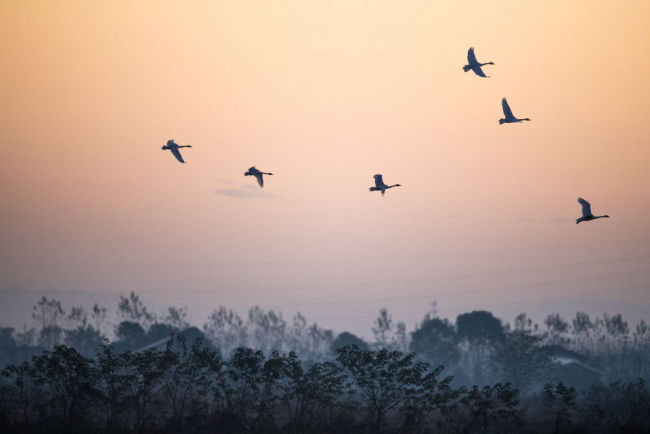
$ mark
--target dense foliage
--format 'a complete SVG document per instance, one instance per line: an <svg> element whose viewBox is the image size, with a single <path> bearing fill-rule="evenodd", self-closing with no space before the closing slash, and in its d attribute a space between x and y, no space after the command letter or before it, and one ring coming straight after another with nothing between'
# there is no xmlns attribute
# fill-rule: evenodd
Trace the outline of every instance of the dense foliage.
<svg viewBox="0 0 650 434"><path fill-rule="evenodd" d="M523 314L517 317L512 327L484 310L461 314L454 323L429 313L411 334L383 308L372 328L373 340L366 341L346 331L337 336L297 315L289 325L280 314L253 307L246 320L222 306L213 313L201 330L188 324L184 310L171 307L164 316L149 312L134 293L128 298L122 297L118 306L119 319L109 339L106 335L106 309L96 306L89 313L77 306L67 314L59 302L42 298L33 310L37 327L18 331L8 328L0 329L2 376L0 380L0 429L4 432L450 432L648 432L650 428L650 394L645 385L649 374L650 331L643 320L632 330L619 314L594 319L581 312L570 323L556 314L549 315L541 328Z"/></svg>

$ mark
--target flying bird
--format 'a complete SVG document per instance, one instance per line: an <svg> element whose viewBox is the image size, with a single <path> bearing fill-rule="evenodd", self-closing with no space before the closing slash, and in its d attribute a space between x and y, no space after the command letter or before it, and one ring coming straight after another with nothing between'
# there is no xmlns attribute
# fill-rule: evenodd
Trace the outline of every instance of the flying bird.
<svg viewBox="0 0 650 434"><path fill-rule="evenodd" d="M583 221L588 221L601 218L609 218L609 215L596 216L592 215L590 203L580 197L576 200L582 205L582 217L576 219L576 225Z"/></svg>
<svg viewBox="0 0 650 434"><path fill-rule="evenodd" d="M162 147L162 150L170 150L171 152L178 161L182 163L185 163L179 151L179 148L183 148L185 147L189 148L193 146L189 145L182 145L182 146L175 143L172 138L172 140L168 140L166 145Z"/></svg>
<svg viewBox="0 0 650 434"><path fill-rule="evenodd" d="M263 188L264 184L263 175L274 175L271 173L263 172L259 170L254 166L249 168L247 172L244 173L245 176L254 176L257 180L260 187Z"/></svg>
<svg viewBox="0 0 650 434"><path fill-rule="evenodd" d="M494 65L494 63L492 62L483 63L479 63L476 58L473 47L470 47L467 55L468 61L467 65L463 66L463 70L466 72L472 70L477 76L487 78L488 76L482 71L481 67L485 65Z"/></svg>
<svg viewBox="0 0 650 434"><path fill-rule="evenodd" d="M384 184L383 179L381 174L377 174L373 176L375 181L375 186L368 189L371 191L381 191L382 197L385 193L385 190L390 188L402 186L400 184L396 184L388 186Z"/></svg>
<svg viewBox="0 0 650 434"><path fill-rule="evenodd" d="M505 97L502 100L502 106L505 118L503 118L499 119L499 123L500 125L504 123L515 123L525 121L530 121L530 119L528 118L522 118L520 119L515 117L512 112L509 106Z"/></svg>

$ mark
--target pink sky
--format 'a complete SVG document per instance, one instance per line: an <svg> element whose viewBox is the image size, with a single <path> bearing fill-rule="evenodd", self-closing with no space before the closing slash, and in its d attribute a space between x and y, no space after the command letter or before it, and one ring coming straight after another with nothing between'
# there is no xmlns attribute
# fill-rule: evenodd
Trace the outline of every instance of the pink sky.
<svg viewBox="0 0 650 434"><path fill-rule="evenodd" d="M268 2L68 2L64 3L9 1L0 4L0 128L3 159L0 174L0 287L117 294L135 289L154 304L174 294L174 302L198 308L260 306L310 312L309 317L336 329L371 322L377 307L383 304L409 323L419 320L435 298L443 315L482 307L503 313L543 306L568 310L596 297L630 305L650 306L650 170L650 89L646 72L650 66L650 4L646 1L494 2L302 1ZM462 71L468 47L475 46L479 62L494 61L485 80ZM579 214L578 195L590 200L595 214L609 213L612 219L574 225ZM531 123L499 126L500 100L506 95L516 116L533 118ZM368 192L374 173L383 173L386 182L404 185L382 196ZM194 148L183 150L186 166L159 148L170 138ZM273 173L261 191L243 172L252 165ZM36 301L32 294L25 292L26 305Z"/></svg>

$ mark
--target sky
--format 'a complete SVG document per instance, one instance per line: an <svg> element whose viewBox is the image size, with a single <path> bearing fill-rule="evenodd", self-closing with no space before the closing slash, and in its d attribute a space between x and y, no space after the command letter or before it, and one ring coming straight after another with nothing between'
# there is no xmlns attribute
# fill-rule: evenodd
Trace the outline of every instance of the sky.
<svg viewBox="0 0 650 434"><path fill-rule="evenodd" d="M434 299L441 317L483 308L510 319L519 312L621 311L633 318L650 318L650 149L650 88L646 72L650 66L650 4L646 1L331 1L61 2L0 1L0 149L0 298L2 323L29 321L29 310L41 294L62 298L67 305L100 299L116 305L120 294L136 291L148 305L185 305L198 324L219 304L243 311L252 305L281 310L288 318L297 310L326 328L368 334L377 309L384 306L411 328L429 310ZM490 79L462 71L468 47L474 47ZM574 225L580 211L577 196L590 200L594 214L609 214L611 218ZM502 97L507 97L515 116L532 118L530 123L499 125ZM170 139L193 148L182 149L184 166L160 148ZM385 193L369 192L374 173L382 173L386 183L403 185ZM270 173L263 189L243 173L252 165Z"/></svg>

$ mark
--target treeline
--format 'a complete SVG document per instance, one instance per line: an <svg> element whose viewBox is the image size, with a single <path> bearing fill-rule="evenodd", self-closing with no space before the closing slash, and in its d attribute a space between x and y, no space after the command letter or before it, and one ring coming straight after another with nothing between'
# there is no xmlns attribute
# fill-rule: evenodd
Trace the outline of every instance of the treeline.
<svg viewBox="0 0 650 434"><path fill-rule="evenodd" d="M348 346L338 349L332 361L305 363L294 352L265 354L261 351L239 347L226 359L201 338L191 341L181 333L172 335L161 349L153 348L137 352L116 353L111 344L104 344L94 357L85 357L73 348L59 345L36 356L29 362L6 367L2 372L0 411L0 429L4 432L59 432L72 433L105 432L195 433L298 432L409 432L475 433L498 432L646 432L650 429L650 394L643 381L592 387L588 393L578 394L575 389L562 383L544 385L538 392L525 398L509 382L479 387L454 387L442 366L434 367L416 358L415 354L383 349L375 351Z"/></svg>
<svg viewBox="0 0 650 434"><path fill-rule="evenodd" d="M127 297L121 296L117 308L117 321L108 321L106 308L95 305L90 311L78 306L66 311L59 301L42 298L33 308L33 327L16 330L9 328L0 329L0 366L17 365L61 344L73 348L83 356L91 358L109 342L111 350L117 354L128 352L136 353L151 348L162 348L171 335L181 331L190 340L201 339L224 359L228 359L238 348L247 347L264 354L296 352L306 364L336 360L336 349L352 345L369 350L387 349L404 353L414 352L416 359L434 366L443 365L456 387L510 383L524 398L537 393L547 383L564 383L581 391L589 391L593 385L602 386L621 381L627 383L650 379L650 327L642 320L632 327L619 315L605 315L595 318L579 311L570 321L551 313L540 326L522 313L510 325L486 311L475 311L459 315L454 322L437 317L435 308L410 331L403 322L393 320L387 309L382 309L372 325L372 338L364 340L347 331L339 334L309 322L299 312L289 322L279 313L254 307L243 317L224 307L217 308L200 328L191 325L183 308L170 307L162 314L151 313L136 294L132 293Z"/></svg>

